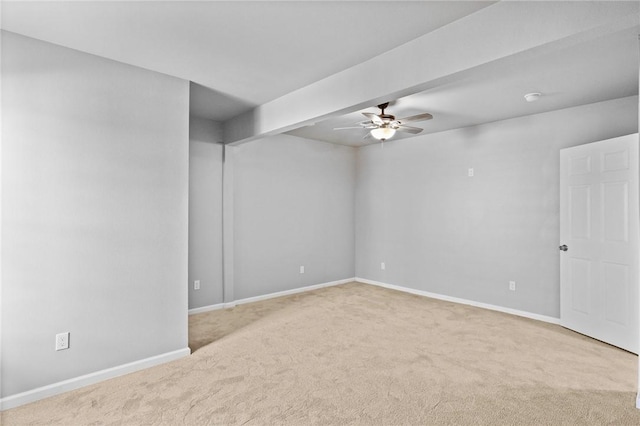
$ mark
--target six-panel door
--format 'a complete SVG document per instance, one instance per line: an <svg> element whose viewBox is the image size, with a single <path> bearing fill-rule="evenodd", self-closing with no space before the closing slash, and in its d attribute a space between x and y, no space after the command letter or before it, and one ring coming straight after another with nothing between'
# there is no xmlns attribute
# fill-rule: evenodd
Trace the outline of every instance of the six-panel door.
<svg viewBox="0 0 640 426"><path fill-rule="evenodd" d="M561 275L561 324L568 328L633 352L638 353L638 224L639 220L638 197L638 135L635 134L560 150L560 183L560 245L567 245L567 251L560 251Z"/></svg>

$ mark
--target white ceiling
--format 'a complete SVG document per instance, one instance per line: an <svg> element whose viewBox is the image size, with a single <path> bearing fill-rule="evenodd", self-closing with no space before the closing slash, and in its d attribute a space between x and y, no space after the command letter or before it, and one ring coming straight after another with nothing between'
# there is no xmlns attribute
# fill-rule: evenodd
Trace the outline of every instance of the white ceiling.
<svg viewBox="0 0 640 426"><path fill-rule="evenodd" d="M192 87L192 114L221 121L350 67L487 6L492 2L322 1L197 1L193 2L163 1L122 2L118 1L3 1L1 27L6 30L189 80L197 84Z"/></svg>
<svg viewBox="0 0 640 426"><path fill-rule="evenodd" d="M127 2L105 1L2 1L2 29L171 75L191 81L191 114L219 121L224 121L366 61L425 34L434 34L451 27L450 23L474 17L493 2L421 1L153 1ZM638 94L638 34L640 27L605 32L559 48L543 50L540 54L514 55L453 75L426 91L395 100L386 112L401 117L428 111L434 115L434 120L414 124L429 133ZM358 146L364 144L362 130L332 131L334 127L348 126L363 119L359 111L294 130L290 134L336 143ZM543 97L536 103L524 103L523 94L533 91L543 92ZM441 51L451 62L451 53L461 41L451 40ZM518 13L518 3L501 8ZM315 99L304 99L310 109ZM373 105L365 111L379 112ZM354 88L362 86L362 75ZM424 60L437 62L435 55ZM504 22L490 21L498 26Z"/></svg>
<svg viewBox="0 0 640 426"><path fill-rule="evenodd" d="M400 118L428 112L435 116L432 120L407 124L423 128L423 134L464 127L617 98L638 95L639 62L638 35L640 28L633 28L540 56L507 60L478 69L449 83L393 101L386 111ZM360 112L380 113L379 108L373 107L288 132L294 135L335 143L357 146L378 142L374 139L362 140L368 132L360 129L334 131L333 128L351 126L366 119ZM524 100L524 94L538 91L544 95L536 102L529 103ZM415 135L397 132L394 140L412 137Z"/></svg>

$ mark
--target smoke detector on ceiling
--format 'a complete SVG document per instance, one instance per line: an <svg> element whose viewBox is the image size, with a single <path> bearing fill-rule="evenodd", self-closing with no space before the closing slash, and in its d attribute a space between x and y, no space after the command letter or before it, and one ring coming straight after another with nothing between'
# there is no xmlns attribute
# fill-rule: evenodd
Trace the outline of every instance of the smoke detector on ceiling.
<svg viewBox="0 0 640 426"><path fill-rule="evenodd" d="M524 95L525 100L528 102L534 102L538 100L540 98L541 94L542 93L533 92L535 93L529 93Z"/></svg>

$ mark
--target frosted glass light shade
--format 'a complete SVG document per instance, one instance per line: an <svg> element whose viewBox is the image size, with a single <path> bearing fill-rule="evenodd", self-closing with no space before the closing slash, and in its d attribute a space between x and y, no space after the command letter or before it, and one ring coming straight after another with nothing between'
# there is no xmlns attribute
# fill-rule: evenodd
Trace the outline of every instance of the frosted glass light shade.
<svg viewBox="0 0 640 426"><path fill-rule="evenodd" d="M390 138L393 137L396 131L395 129L388 127L379 127L381 128L376 128L371 130L370 133L375 139L381 140L385 140Z"/></svg>

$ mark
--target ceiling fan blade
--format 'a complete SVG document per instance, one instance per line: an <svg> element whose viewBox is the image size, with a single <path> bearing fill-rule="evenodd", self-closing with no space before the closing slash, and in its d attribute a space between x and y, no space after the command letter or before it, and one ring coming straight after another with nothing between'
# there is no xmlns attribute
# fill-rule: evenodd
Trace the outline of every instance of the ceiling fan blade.
<svg viewBox="0 0 640 426"><path fill-rule="evenodd" d="M373 121L368 120L366 121L355 123L361 126L362 128L366 128L370 129L379 127L379 125L372 122Z"/></svg>
<svg viewBox="0 0 640 426"><path fill-rule="evenodd" d="M380 125L384 124L384 121L377 115L373 113L364 112L363 115L370 119L374 123Z"/></svg>
<svg viewBox="0 0 640 426"><path fill-rule="evenodd" d="M349 127L341 127L333 128L333 130L338 130L355 129L362 129L365 127L359 126L351 126Z"/></svg>
<svg viewBox="0 0 640 426"><path fill-rule="evenodd" d="M423 130L424 129L415 127L401 125L395 129L397 130L397 131L409 133L413 134L417 134L423 131Z"/></svg>
<svg viewBox="0 0 640 426"><path fill-rule="evenodd" d="M433 118L432 114L427 113L423 113L421 114L420 114L404 118L397 120L401 123L429 120Z"/></svg>

